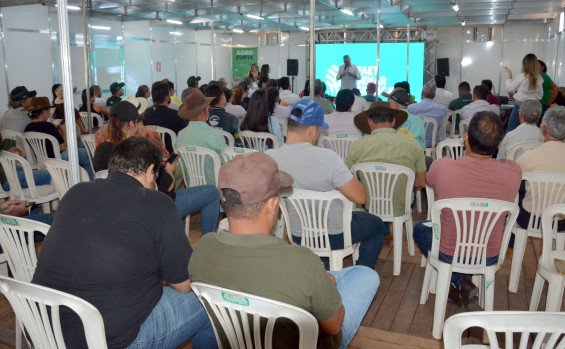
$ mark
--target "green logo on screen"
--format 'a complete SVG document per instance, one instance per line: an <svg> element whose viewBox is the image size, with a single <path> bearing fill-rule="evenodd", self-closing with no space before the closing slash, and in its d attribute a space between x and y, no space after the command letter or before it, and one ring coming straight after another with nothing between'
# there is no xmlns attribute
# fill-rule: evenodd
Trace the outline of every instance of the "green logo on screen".
<svg viewBox="0 0 565 349"><path fill-rule="evenodd" d="M242 154L246 152L242 149L234 149L234 153Z"/></svg>
<svg viewBox="0 0 565 349"><path fill-rule="evenodd" d="M249 306L249 302L248 298L229 293L225 292L222 292L222 296L224 300L231 303L245 306Z"/></svg>
<svg viewBox="0 0 565 349"><path fill-rule="evenodd" d="M17 225L19 224L17 220L13 218L2 217L1 219L2 223L10 225Z"/></svg>
<svg viewBox="0 0 565 349"><path fill-rule="evenodd" d="M337 138L346 138L349 136L346 134L339 134L338 133Z"/></svg>

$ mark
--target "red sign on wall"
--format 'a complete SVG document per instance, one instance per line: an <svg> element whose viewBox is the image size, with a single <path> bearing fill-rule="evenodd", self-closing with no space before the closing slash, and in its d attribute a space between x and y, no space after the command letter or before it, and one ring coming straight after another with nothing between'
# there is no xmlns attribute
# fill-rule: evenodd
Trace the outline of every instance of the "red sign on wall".
<svg viewBox="0 0 565 349"><path fill-rule="evenodd" d="M161 72L161 62L157 61L156 64L156 70L157 72Z"/></svg>

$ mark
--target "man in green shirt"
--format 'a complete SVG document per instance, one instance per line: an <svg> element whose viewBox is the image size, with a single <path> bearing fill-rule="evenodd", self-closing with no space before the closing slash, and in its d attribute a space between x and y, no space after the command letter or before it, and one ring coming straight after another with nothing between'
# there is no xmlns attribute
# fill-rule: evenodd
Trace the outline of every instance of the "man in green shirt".
<svg viewBox="0 0 565 349"><path fill-rule="evenodd" d="M453 110L453 111L462 109L463 107L472 102L472 96L469 83L465 81L464 81L459 84L458 89L459 93L459 97L451 101L448 107L449 110Z"/></svg>
<svg viewBox="0 0 565 349"><path fill-rule="evenodd" d="M398 133L396 129L407 119L407 115L404 111L383 107L377 107L355 116L355 125L365 133L371 134L356 141L351 146L346 157L345 162L349 168L356 163L378 162L394 164L406 167L415 172L414 188L426 188L426 165L425 156L419 143L414 139ZM405 204L405 192L407 179L402 175L397 182L393 198L394 216L400 216L404 214ZM364 179L361 178L364 185Z"/></svg>
<svg viewBox="0 0 565 349"><path fill-rule="evenodd" d="M314 89L314 93L315 95L313 99L322 105L324 112L325 115L333 113L335 109L332 103L326 99L325 99L321 97L323 90L323 88L321 80L317 79L316 79L314 84L315 88ZM305 97L302 99L306 99L311 97Z"/></svg>
<svg viewBox="0 0 565 349"><path fill-rule="evenodd" d="M120 83L114 82L110 85L110 90L112 94L112 96L108 98L106 102L106 106L111 107L115 104L119 103L121 101L121 97L124 93L123 88L125 85L124 81Z"/></svg>
<svg viewBox="0 0 565 349"><path fill-rule="evenodd" d="M306 247L288 244L283 240L269 234L278 214L279 208L278 193L281 187L290 187L294 181L288 173L279 170L276 161L261 151L239 155L222 166L219 175L218 186L220 190L222 205L228 218L230 231L223 230L216 234L208 234L201 238L190 260L189 271L192 282L202 282L271 299L299 307L311 313L319 322L318 348L346 348L355 334L375 294L379 284L378 274L366 266L355 266L327 273L318 257ZM278 347L298 347L296 330L278 321L275 326L274 341Z"/></svg>

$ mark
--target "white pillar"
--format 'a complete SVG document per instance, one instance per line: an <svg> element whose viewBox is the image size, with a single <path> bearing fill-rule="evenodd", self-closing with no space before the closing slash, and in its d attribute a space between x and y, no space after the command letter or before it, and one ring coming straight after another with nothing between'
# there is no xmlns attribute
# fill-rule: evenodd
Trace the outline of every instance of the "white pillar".
<svg viewBox="0 0 565 349"><path fill-rule="evenodd" d="M310 68L310 81L309 87L310 89L309 96L312 100L314 98L315 72L315 6L316 0L310 0Z"/></svg>

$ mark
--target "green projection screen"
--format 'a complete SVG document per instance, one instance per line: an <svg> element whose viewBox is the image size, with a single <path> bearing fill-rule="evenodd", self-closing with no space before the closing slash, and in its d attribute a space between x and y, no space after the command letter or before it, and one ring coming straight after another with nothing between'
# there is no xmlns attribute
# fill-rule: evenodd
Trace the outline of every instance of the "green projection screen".
<svg viewBox="0 0 565 349"><path fill-rule="evenodd" d="M339 66L343 64L343 56L347 54L351 57L351 62L357 66L361 74L361 80L357 80L357 88L361 91L361 95L365 95L367 83L376 81L376 61L377 43L356 43L351 44L316 44L316 77L326 83L328 95L335 96L340 88L341 81L336 81L336 76ZM407 43L380 43L379 96L382 91L392 92L395 82L406 81ZM410 43L409 52L409 81L412 93L419 101L423 85L424 65L424 43L417 43Z"/></svg>

